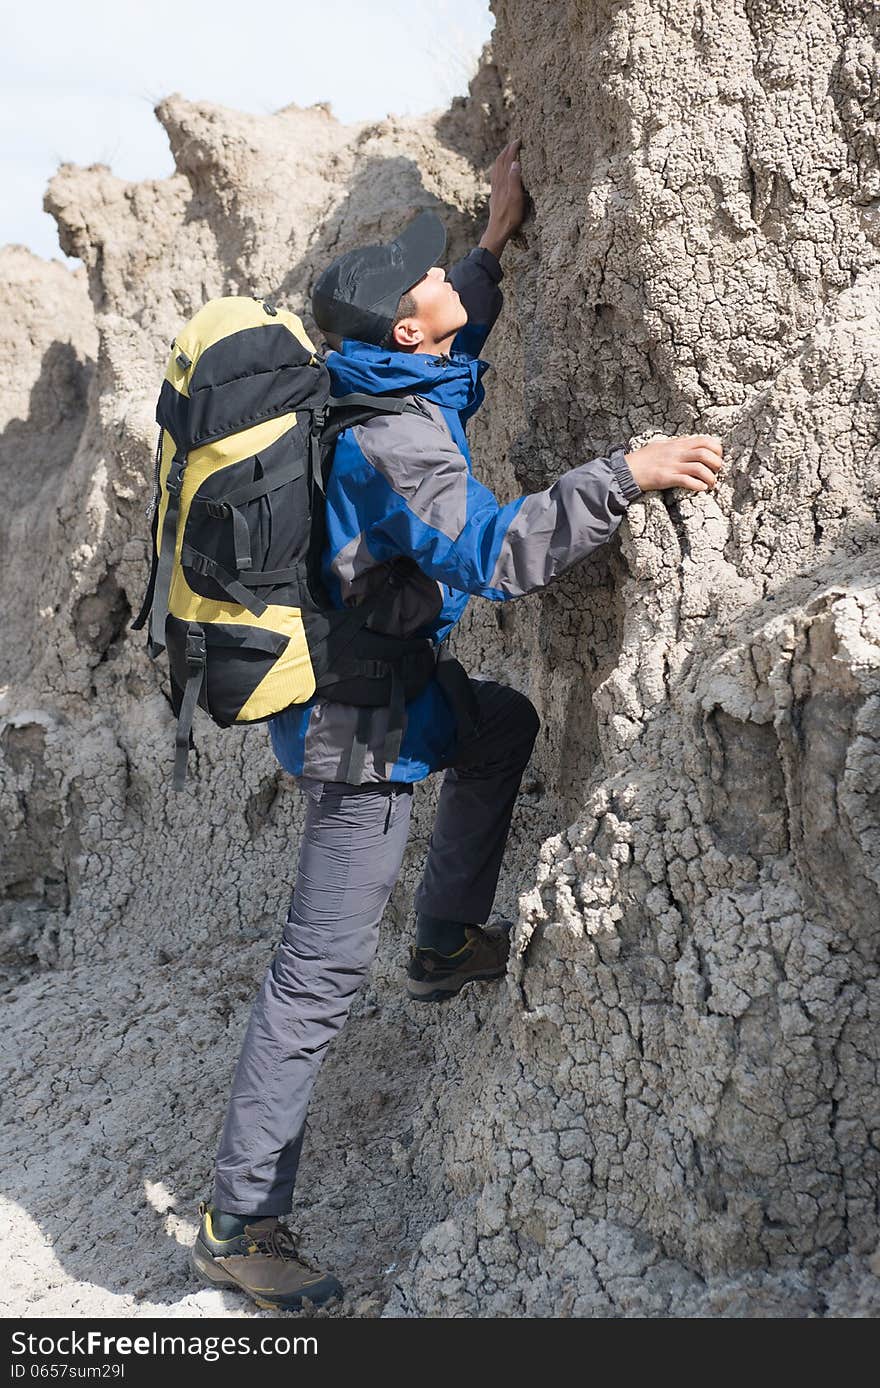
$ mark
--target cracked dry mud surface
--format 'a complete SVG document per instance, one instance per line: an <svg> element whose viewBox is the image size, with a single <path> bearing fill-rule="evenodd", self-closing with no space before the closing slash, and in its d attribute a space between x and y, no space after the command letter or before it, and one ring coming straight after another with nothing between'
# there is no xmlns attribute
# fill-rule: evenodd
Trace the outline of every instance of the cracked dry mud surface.
<svg viewBox="0 0 880 1388"><path fill-rule="evenodd" d="M496 0L496 37L469 96L438 117L342 127L323 106L252 117L170 96L157 109L176 157L172 178L132 186L101 167L60 169L45 195L65 249L85 262L76 275L13 246L2 251L4 388L0 467L19 508L2 530L2 961L8 978L3 1085L4 1211L12 1250L1 1298L7 1315L268 1315L233 1295L199 1288L185 1262L251 1000L279 935L293 879L302 806L296 784L275 765L264 728L222 733L201 720L196 775L184 796L169 792L172 716L159 678L126 625L142 594L156 384L175 328L211 294L273 294L304 315L314 271L346 246L386 236L426 204L447 219L452 257L474 243L485 209L487 166L508 132L518 133L534 213L504 255L506 308L490 344L489 401L472 429L476 471L505 500L623 439L632 448L658 433L720 433L726 472L712 496L652 495L634 504L609 550L516 604L471 603L455 645L467 667L528 691L543 724L518 804L495 909L518 919L510 975L424 1017L402 1000L402 971L438 778L417 787L410 844L369 983L324 1064L313 1103L292 1223L307 1253L339 1272L348 1297L327 1316L526 1316L869 1317L880 1310L877 942L880 923L880 551L877 528L880 301L877 8L866 1L552 5Z"/></svg>

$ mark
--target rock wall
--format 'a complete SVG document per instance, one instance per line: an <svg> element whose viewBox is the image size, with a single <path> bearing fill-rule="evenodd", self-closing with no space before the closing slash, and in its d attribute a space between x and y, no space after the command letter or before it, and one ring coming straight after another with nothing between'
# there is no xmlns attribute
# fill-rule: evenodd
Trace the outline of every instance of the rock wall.
<svg viewBox="0 0 880 1388"><path fill-rule="evenodd" d="M168 792L172 718L160 679L126 625L142 594L155 391L174 330L208 295L272 293L304 315L314 272L345 247L386 235L426 204L446 218L453 257L473 243L485 211L485 167L508 131L519 133L533 213L505 256L506 311L491 341L490 401L473 428L477 470L503 498L549 484L566 468L621 438L635 447L656 433L717 432L725 441L725 476L712 496L652 495L634 505L609 551L517 604L471 603L455 647L469 667L529 691L544 723L517 808L496 908L519 917L510 977L423 1018L400 997L411 907L439 785L419 786L407 860L387 911L374 974L325 1064L313 1105L294 1218L309 1252L335 1266L349 1290L345 1315L865 1316L878 1310L877 932L880 919L880 554L876 541L880 224L876 7L860 0L795 5L785 0L532 6L497 0L495 44L467 98L439 117L342 127L324 106L251 117L169 96L157 109L176 159L170 180L126 185L103 167L60 169L45 195L65 249L85 261L91 316L78 278L7 249L8 295L32 342L0 445L0 466L20 507L0 583L23 600L4 602L4 650L14 655L2 712L5 965L9 974L8 1120L20 1161L7 1184L11 1219L40 1255L7 1286L10 1306L37 1314L261 1314L188 1281L186 1257L250 1003L280 930L295 870L301 799L259 729L222 733L201 720L196 777L182 797ZM138 1220L138 1258L118 1242L121 1207ZM60 296L66 306L61 344L44 326Z"/></svg>

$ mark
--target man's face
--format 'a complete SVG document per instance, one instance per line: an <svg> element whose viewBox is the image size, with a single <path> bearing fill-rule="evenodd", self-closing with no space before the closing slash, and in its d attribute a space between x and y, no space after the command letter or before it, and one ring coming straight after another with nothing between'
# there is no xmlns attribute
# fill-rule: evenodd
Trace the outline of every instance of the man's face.
<svg viewBox="0 0 880 1388"><path fill-rule="evenodd" d="M408 292L416 303L417 311L415 315L402 321L395 329L395 336L400 347L433 352L441 344L448 343L468 321L468 316L461 299L441 268L435 266L430 269L423 278L410 288Z"/></svg>

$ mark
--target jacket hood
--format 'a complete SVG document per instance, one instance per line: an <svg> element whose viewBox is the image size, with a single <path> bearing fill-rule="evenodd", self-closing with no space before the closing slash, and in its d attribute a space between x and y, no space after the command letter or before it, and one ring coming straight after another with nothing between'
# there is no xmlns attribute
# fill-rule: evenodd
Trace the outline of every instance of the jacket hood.
<svg viewBox="0 0 880 1388"><path fill-rule="evenodd" d="M354 339L344 338L340 351L331 351L324 360L330 375L332 395L339 396L356 392L378 395L407 389L442 406L471 413L481 402L485 391L479 381L491 364L478 358L455 352L442 356L394 351Z"/></svg>

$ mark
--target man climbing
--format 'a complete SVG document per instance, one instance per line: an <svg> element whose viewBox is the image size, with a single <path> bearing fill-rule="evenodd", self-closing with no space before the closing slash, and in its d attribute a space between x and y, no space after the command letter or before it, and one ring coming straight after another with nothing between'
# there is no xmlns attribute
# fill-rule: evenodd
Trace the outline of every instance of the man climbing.
<svg viewBox="0 0 880 1388"><path fill-rule="evenodd" d="M197 1274L213 1285L239 1287L262 1305L290 1308L342 1294L336 1277L305 1264L280 1216L290 1211L311 1089L328 1044L341 1029L376 952L380 920L400 870L408 835L413 786L435 771L445 770L425 866L415 897L416 931L406 975L406 992L414 1002L431 1003L454 997L469 981L497 979L506 972L511 921L489 922L517 792L540 727L537 712L527 696L492 679L468 680L469 718L434 678L406 705L405 732L394 764L383 761L389 709L357 707L316 697L277 716L269 726L276 755L305 791L306 813L296 882L284 934L255 1004L236 1071L217 1160L212 1205L205 1206L192 1257ZM659 440L628 454L621 444L565 473L549 488L502 505L472 474L465 427L484 397L482 348L502 305L500 255L525 214L517 141L510 142L492 165L489 223L478 245L446 275L438 265L446 245L443 225L432 212L421 213L393 242L344 253L319 277L313 292L314 319L334 348L326 358L334 395L397 393L416 405L415 412L379 415L340 433L327 486L323 576L338 608L362 601L398 567L394 604L382 631L443 641L474 594L505 602L542 588L609 540L632 501L646 491L679 486L698 492L713 488L722 457L719 438L701 435Z"/></svg>

